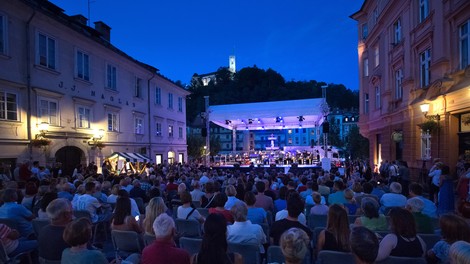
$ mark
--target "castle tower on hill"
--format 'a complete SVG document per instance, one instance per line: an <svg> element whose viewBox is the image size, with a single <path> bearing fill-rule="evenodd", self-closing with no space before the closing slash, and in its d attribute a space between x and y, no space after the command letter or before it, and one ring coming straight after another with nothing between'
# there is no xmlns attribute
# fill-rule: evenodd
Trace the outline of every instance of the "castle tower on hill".
<svg viewBox="0 0 470 264"><path fill-rule="evenodd" d="M236 62L235 55L231 55L230 57L229 55L229 71L232 73L236 73Z"/></svg>

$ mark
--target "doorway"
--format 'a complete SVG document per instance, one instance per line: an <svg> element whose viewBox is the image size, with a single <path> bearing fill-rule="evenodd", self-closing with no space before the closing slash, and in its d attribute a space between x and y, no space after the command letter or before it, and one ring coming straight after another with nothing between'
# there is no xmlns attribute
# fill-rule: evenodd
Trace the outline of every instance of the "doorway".
<svg viewBox="0 0 470 264"><path fill-rule="evenodd" d="M67 146L58 150L55 154L55 158L56 162L58 162L62 163L63 176L64 175L72 176L73 171L78 164L82 164L86 166L86 159L85 155L81 149L77 147L71 146Z"/></svg>

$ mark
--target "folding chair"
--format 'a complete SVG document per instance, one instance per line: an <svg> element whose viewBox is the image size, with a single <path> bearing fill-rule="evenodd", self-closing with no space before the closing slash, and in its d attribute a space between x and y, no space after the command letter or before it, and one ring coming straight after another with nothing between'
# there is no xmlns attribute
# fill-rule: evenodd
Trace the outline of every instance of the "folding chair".
<svg viewBox="0 0 470 264"><path fill-rule="evenodd" d="M235 253L239 253L243 258L245 264L260 264L261 262L260 254L259 245L250 243L233 243L229 242L228 247L229 251Z"/></svg>
<svg viewBox="0 0 470 264"><path fill-rule="evenodd" d="M157 238L153 235L145 233L143 239L144 237L144 245L147 246L153 243L156 239Z"/></svg>
<svg viewBox="0 0 470 264"><path fill-rule="evenodd" d="M61 264L61 260L48 260L41 257L39 257L39 263L42 264Z"/></svg>
<svg viewBox="0 0 470 264"><path fill-rule="evenodd" d="M134 197L136 198L132 198L134 199L136 203L140 213L143 214L145 214L145 208L143 199L139 197Z"/></svg>
<svg viewBox="0 0 470 264"><path fill-rule="evenodd" d="M269 242L270 233L269 235L269 225L266 223L260 223L259 225L261 226L265 235Z"/></svg>
<svg viewBox="0 0 470 264"><path fill-rule="evenodd" d="M419 258L401 257L390 256L385 259L381 261L376 262L374 263L381 264L407 264L411 263L416 264L425 264L427 263L425 259L423 258Z"/></svg>
<svg viewBox="0 0 470 264"><path fill-rule="evenodd" d="M180 247L181 248L187 251L190 255L191 256L199 252L201 248L202 240L201 238L194 238L182 237L179 239L179 243Z"/></svg>
<svg viewBox="0 0 470 264"><path fill-rule="evenodd" d="M33 219L32 222L33 229L35 234L36 234L36 238L39 234L39 233L43 227L50 224L50 220L48 219Z"/></svg>
<svg viewBox="0 0 470 264"><path fill-rule="evenodd" d="M107 239L107 227L108 222L106 221L102 221L100 222L92 223L93 234L92 243L94 244L96 240L97 231L99 226L102 226L104 230L105 236L105 242ZM79 218L84 218L82 217L89 219L91 223L91 216L88 210L74 210L73 213L74 217L78 219Z"/></svg>
<svg viewBox="0 0 470 264"><path fill-rule="evenodd" d="M273 213L270 211L266 211L266 216L267 222L270 228L272 225L273 221L274 217L273 219Z"/></svg>
<svg viewBox="0 0 470 264"><path fill-rule="evenodd" d="M140 253L142 252L143 242L139 234L133 231L128 231L112 230L111 232L112 240L114 248L117 252L136 253Z"/></svg>
<svg viewBox="0 0 470 264"><path fill-rule="evenodd" d="M441 236L434 234L418 234L419 238L420 236L424 242L425 242L427 250L432 249L435 244L439 241L441 240Z"/></svg>
<svg viewBox="0 0 470 264"><path fill-rule="evenodd" d="M355 263L354 256L350 253L341 252L335 251L323 250L318 253L317 262L315 263L319 264L340 263Z"/></svg>
<svg viewBox="0 0 470 264"><path fill-rule="evenodd" d="M16 255L11 257L9 256L8 255L4 246L2 242L0 240L0 263L9 264L17 264L21 257L26 256L27 256L29 264L32 264L31 254L31 251L20 253Z"/></svg>
<svg viewBox="0 0 470 264"><path fill-rule="evenodd" d="M200 214L200 215L204 217L205 218L207 218L208 217L210 213L209 214L209 209L207 208L198 208L196 209Z"/></svg>
<svg viewBox="0 0 470 264"><path fill-rule="evenodd" d="M177 232L181 237L200 237L202 236L201 229L201 225L197 220L191 219L185 220L187 219L175 219L175 223Z"/></svg>
<svg viewBox="0 0 470 264"><path fill-rule="evenodd" d="M313 230L317 227L326 227L327 223L327 215L316 215L310 214L308 217L308 227L312 230Z"/></svg>

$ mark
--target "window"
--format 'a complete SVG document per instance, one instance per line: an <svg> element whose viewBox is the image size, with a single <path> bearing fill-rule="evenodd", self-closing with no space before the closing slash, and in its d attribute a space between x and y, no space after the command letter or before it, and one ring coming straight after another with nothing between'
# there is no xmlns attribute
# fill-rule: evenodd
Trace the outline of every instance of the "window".
<svg viewBox="0 0 470 264"><path fill-rule="evenodd" d="M183 138L183 129L184 128L180 127L178 129L178 138L181 139Z"/></svg>
<svg viewBox="0 0 470 264"><path fill-rule="evenodd" d="M77 109L77 127L80 128L90 128L91 126L91 109L87 107L82 106L78 106Z"/></svg>
<svg viewBox="0 0 470 264"><path fill-rule="evenodd" d="M138 98L142 98L143 97L142 92L142 79L141 79L137 77L136 76L135 81L134 96Z"/></svg>
<svg viewBox="0 0 470 264"><path fill-rule="evenodd" d="M374 48L374 65L376 68L379 64L380 55L379 52L379 47L377 44Z"/></svg>
<svg viewBox="0 0 470 264"><path fill-rule="evenodd" d="M362 39L366 39L368 36L368 27L367 23L366 23L362 25Z"/></svg>
<svg viewBox="0 0 470 264"><path fill-rule="evenodd" d="M460 69L464 69L465 68L469 65L470 55L469 57L470 52L469 37L469 27L470 21L468 21L462 25L459 30L459 35L460 39L459 43L460 47Z"/></svg>
<svg viewBox="0 0 470 264"><path fill-rule="evenodd" d="M139 117L135 117L134 122L134 126L135 134L141 135L144 134L144 131L143 118Z"/></svg>
<svg viewBox="0 0 470 264"><path fill-rule="evenodd" d="M38 116L41 123L45 122L51 125L59 125L58 110L58 104L57 100L43 98L39 98L39 107Z"/></svg>
<svg viewBox="0 0 470 264"><path fill-rule="evenodd" d="M298 145L299 143L299 137L295 137L295 144Z"/></svg>
<svg viewBox="0 0 470 264"><path fill-rule="evenodd" d="M429 0L419 0L419 20L420 24L422 22L428 17L429 13Z"/></svg>
<svg viewBox="0 0 470 264"><path fill-rule="evenodd" d="M173 125L169 125L168 128L168 135L171 139L173 137L174 133L173 129Z"/></svg>
<svg viewBox="0 0 470 264"><path fill-rule="evenodd" d="M90 80L89 75L89 55L79 50L78 50L76 54L76 77L80 79L82 79L88 81Z"/></svg>
<svg viewBox="0 0 470 264"><path fill-rule="evenodd" d="M427 160L431 159L431 136L429 132L427 131L423 132L422 130L421 135L421 157L423 160Z"/></svg>
<svg viewBox="0 0 470 264"><path fill-rule="evenodd" d="M394 44L397 44L401 42L401 21L399 18L393 25L393 34Z"/></svg>
<svg viewBox="0 0 470 264"><path fill-rule="evenodd" d="M431 53L430 49L428 49L423 52L419 54L420 66L420 87L425 87L429 85L430 83L430 67L431 57Z"/></svg>
<svg viewBox="0 0 470 264"><path fill-rule="evenodd" d="M375 107L376 109L380 109L381 105L381 93L380 88L381 87L377 86L375 88Z"/></svg>
<svg viewBox="0 0 470 264"><path fill-rule="evenodd" d="M17 121L18 119L18 107L17 109L18 104L17 99L18 101L17 95L13 93L3 92L5 91L0 91L0 120L8 120Z"/></svg>
<svg viewBox="0 0 470 264"><path fill-rule="evenodd" d="M108 64L107 63L106 80L107 80L106 87L109 89L113 90L117 90L117 69L115 66Z"/></svg>
<svg viewBox="0 0 470 264"><path fill-rule="evenodd" d="M6 26L7 26L6 19L7 21L6 16L0 13L0 54L4 54L8 51L6 51L7 47L6 48L7 42L7 41Z"/></svg>
<svg viewBox="0 0 470 264"><path fill-rule="evenodd" d="M161 105L161 88L157 87L155 89L155 104Z"/></svg>
<svg viewBox="0 0 470 264"><path fill-rule="evenodd" d="M402 85L403 77L402 69L401 68L395 71L395 99L401 99L403 95L403 89Z"/></svg>
<svg viewBox="0 0 470 264"><path fill-rule="evenodd" d="M56 68L56 40L52 38L41 33L38 33L38 50L37 48L38 54L37 63L42 66L55 70Z"/></svg>
<svg viewBox="0 0 470 264"><path fill-rule="evenodd" d="M183 111L183 99L182 97L178 97L178 111L181 112Z"/></svg>
<svg viewBox="0 0 470 264"><path fill-rule="evenodd" d="M374 24L377 24L379 15L378 9L377 7L373 10L373 14Z"/></svg>
<svg viewBox="0 0 470 264"><path fill-rule="evenodd" d="M368 58L365 58L363 64L363 75L366 77L370 76L369 75L369 63Z"/></svg>
<svg viewBox="0 0 470 264"><path fill-rule="evenodd" d="M118 113L113 112L109 112L107 115L108 132L109 131L114 132L118 132L119 130L118 121L119 123L119 118Z"/></svg>
<svg viewBox="0 0 470 264"><path fill-rule="evenodd" d="M364 113L368 113L369 111L369 95L370 94L366 93L364 95Z"/></svg>
<svg viewBox="0 0 470 264"><path fill-rule="evenodd" d="M162 124L160 122L156 122L156 135L158 136L162 136Z"/></svg>
<svg viewBox="0 0 470 264"><path fill-rule="evenodd" d="M174 94L170 93L168 95L168 107L169 109L173 109L173 95Z"/></svg>

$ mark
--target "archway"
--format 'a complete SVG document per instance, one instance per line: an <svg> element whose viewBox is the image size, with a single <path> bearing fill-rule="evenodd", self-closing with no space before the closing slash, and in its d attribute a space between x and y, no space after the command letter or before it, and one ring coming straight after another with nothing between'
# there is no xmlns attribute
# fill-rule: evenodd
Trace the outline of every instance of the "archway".
<svg viewBox="0 0 470 264"><path fill-rule="evenodd" d="M79 164L83 164L86 165L86 157L82 150L80 148L73 146L66 146L58 150L55 154L55 158L56 162L61 162L62 164L62 168L63 172L62 175L67 175L71 176L75 167Z"/></svg>

